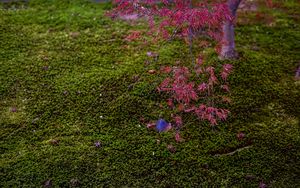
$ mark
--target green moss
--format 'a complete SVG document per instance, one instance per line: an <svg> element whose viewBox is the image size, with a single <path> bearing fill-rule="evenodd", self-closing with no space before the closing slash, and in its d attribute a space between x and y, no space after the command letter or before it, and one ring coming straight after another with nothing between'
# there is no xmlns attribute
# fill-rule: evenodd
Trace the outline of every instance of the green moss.
<svg viewBox="0 0 300 188"><path fill-rule="evenodd" d="M273 187L299 187L299 140L300 89L293 77L300 58L299 51L299 24L291 16L291 12L296 12L290 1L284 1L284 7L264 10L266 14L273 14L276 24L271 26L263 23L258 23L250 16L253 21L245 25L239 24L236 30L237 42L240 60L232 62L235 68L234 73L230 79L232 103L229 107L231 115L228 121L221 123L214 129L190 115L184 115L184 126L181 131L184 142L176 143L174 139L174 132L159 134L153 130L148 130L140 120L143 116L147 121L154 120L160 116L168 118L170 111L159 107L166 97L156 92L156 88L162 79L156 74L148 74L149 69L159 69L160 65L172 65L178 60L185 64L190 63L190 54L184 43L180 41L164 44L150 45L141 48L138 42L129 43L123 40L132 26L122 22L114 22L104 16L105 11L112 5L91 3L87 1L57 1L33 0L24 8L12 9L6 4L7 9L0 9L0 137L0 169L0 187L39 187L47 180L51 180L54 187L72 187L72 180L77 179L82 187L124 186L137 187L257 187L261 181ZM157 61L151 61L149 65L145 64L147 51L158 51L160 55ZM214 52L210 49L206 51L208 63L226 63L218 61ZM239 141L235 135L241 131L245 133L245 140ZM172 153L166 148L170 144L174 145L176 152ZM96 148L93 143L99 140L102 147ZM231 155L225 155L240 148L244 148ZM135 27L143 29L143 23Z"/></svg>

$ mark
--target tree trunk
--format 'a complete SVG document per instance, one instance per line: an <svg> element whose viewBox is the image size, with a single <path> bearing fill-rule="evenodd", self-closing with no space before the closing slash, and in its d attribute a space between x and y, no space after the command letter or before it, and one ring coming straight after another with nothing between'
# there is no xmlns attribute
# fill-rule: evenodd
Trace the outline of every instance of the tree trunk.
<svg viewBox="0 0 300 188"><path fill-rule="evenodd" d="M228 0L227 3L230 11L233 17L233 20L225 22L222 29L223 31L223 36L221 50L220 55L220 59L235 59L239 56L238 55L235 49L234 34L234 21L236 16L236 12L241 1L242 0Z"/></svg>

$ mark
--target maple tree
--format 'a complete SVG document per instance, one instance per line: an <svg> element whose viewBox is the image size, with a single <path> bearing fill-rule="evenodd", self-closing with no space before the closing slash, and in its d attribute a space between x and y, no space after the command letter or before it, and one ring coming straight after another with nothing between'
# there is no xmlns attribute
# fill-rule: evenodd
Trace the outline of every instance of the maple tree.
<svg viewBox="0 0 300 188"><path fill-rule="evenodd" d="M218 42L216 48L219 55L222 59L229 59L236 58L234 39L234 20L237 7L241 0L230 0L226 1L218 0L212 1L174 0L126 0L115 0L116 8L108 14L112 17L122 17L130 15L133 17L143 16L147 19L151 30L148 34L156 38L162 37L165 41L175 38L180 38L185 39L191 48L196 38L203 37L209 38ZM232 70L232 65L224 64L217 77L216 69L212 65L204 66L201 55L195 63L191 63L191 69L185 66L161 67L160 74L167 74L167 76L157 88L158 91L168 93L170 97L166 103L169 108L172 112L173 121L172 126L176 131L175 139L180 142L179 130L183 123L181 116L183 112L195 114L199 119L208 121L213 126L217 125L217 121L225 121L229 113L228 109L217 108L218 103L230 102L229 98L215 93L216 89L220 92L229 92L229 88L227 78ZM159 132L170 129L170 125L165 120L161 119L156 123L156 127ZM141 35L139 32L132 32L125 40L133 40ZM150 123L147 127L154 127L155 125Z"/></svg>
<svg viewBox="0 0 300 188"><path fill-rule="evenodd" d="M110 12L110 16L128 18L146 17L148 21L151 30L148 34L154 35L158 34L167 40L177 37L183 38L191 44L194 38L201 36L211 38L218 42L218 46L217 51L221 59L233 59L237 57L237 54L235 50L234 33L234 24L237 8L241 1L242 0L226 0L228 1L220 0L206 1L184 0L113 0L116 7L113 11Z"/></svg>

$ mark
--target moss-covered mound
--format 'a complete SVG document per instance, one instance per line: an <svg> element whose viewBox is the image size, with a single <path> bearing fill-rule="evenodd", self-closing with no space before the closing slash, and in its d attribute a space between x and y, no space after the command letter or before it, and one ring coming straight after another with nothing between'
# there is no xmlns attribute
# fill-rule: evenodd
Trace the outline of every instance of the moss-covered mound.
<svg viewBox="0 0 300 188"><path fill-rule="evenodd" d="M237 43L240 59L233 62L235 69L230 79L232 104L227 107L231 110L230 120L220 124L214 130L206 123L189 116L185 117L185 123L181 133L185 141L180 143L175 142L173 132L161 134L147 128L141 121L142 116L146 121L157 119L161 115L168 115L168 111L159 107L164 101L164 97L157 93L155 89L161 80L160 75L147 73L151 69L157 69L162 65L170 65L179 60L185 63L190 55L185 44L179 40L167 44L145 45L140 42L129 42L125 40L129 30L143 29L143 24L138 24L133 27L126 23L113 21L104 16L106 10L110 8L110 4L99 4L81 0L33 0L29 2L0 3L0 187L68 187L72 186L87 187L121 186L136 187L256 187L265 184L271 187L300 187L300 128L299 124L300 104L300 83L293 78L300 59L300 34L299 15L300 6L298 0L274 1L273 8L265 8L264 4L259 4L257 11L240 12L236 30ZM147 51L155 51L160 54L159 61L145 64ZM219 61L214 53L207 51L208 61L217 65L224 63ZM236 134L243 131L245 138L238 140ZM170 152L166 146L173 145L177 152ZM100 141L100 147L95 146L96 141Z"/></svg>

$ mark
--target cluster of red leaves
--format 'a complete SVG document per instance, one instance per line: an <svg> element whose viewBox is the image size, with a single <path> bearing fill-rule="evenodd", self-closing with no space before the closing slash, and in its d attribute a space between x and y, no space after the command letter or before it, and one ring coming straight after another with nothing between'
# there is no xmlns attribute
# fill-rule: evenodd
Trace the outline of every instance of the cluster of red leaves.
<svg viewBox="0 0 300 188"><path fill-rule="evenodd" d="M216 125L218 121L223 121L227 119L229 112L227 109L224 109L215 107L216 104L222 102L228 102L229 98L224 96L218 97L216 94L216 90L223 92L229 92L229 88L228 84L227 79L229 75L232 71L232 65L228 64L223 65L222 69L219 73L219 76L217 76L215 68L211 66L204 67L200 58L197 63L193 72L191 72L188 68L183 66L173 67L161 67L161 73L168 74L170 77L165 78L158 88L157 88L159 92L164 92L169 93L171 97L167 101L167 105L178 113L184 112L189 113L194 113L200 119L209 121L212 126ZM173 117L174 121L177 126L182 126L182 120L178 115ZM191 77L197 75L197 81L192 81L196 79L191 79Z"/></svg>
<svg viewBox="0 0 300 188"><path fill-rule="evenodd" d="M129 35L125 38L125 40L130 42L135 40L139 39L142 33L139 31L131 31Z"/></svg>
<svg viewBox="0 0 300 188"><path fill-rule="evenodd" d="M229 8L225 0L202 1L186 0L114 0L115 8L107 14L113 18L121 18L125 16L132 15L136 17L144 17L148 21L150 28L148 35L156 37L161 36L166 40L176 37L182 38L191 45L192 39L200 35L215 39L220 47L222 40L222 26L224 22L234 19L230 13ZM204 67L200 57L192 71L188 68L183 66L169 67L161 67L161 73L169 75L157 88L159 92L166 92L171 96L167 101L167 105L173 110L175 115L172 116L174 126L181 127L183 123L182 118L179 114L186 113L193 113L202 120L208 120L212 126L216 125L218 121L225 121L230 111L216 107L218 100L222 102L230 102L230 98L216 95L216 90L224 92L229 92L229 88L227 78L232 70L232 66L228 64L224 65L221 71L217 74L215 68L211 66ZM139 33L131 33L126 40L134 40L139 37ZM177 130L175 137L176 141L182 141ZM155 123L149 123L146 127L154 127ZM201 46L207 46L208 44L202 42ZM150 70L149 73L154 74L155 70ZM151 52L147 56L152 57Z"/></svg>
<svg viewBox="0 0 300 188"><path fill-rule="evenodd" d="M220 41L222 33L222 24L226 21L232 19L226 2L219 0L214 0L212 4L207 1L200 2L194 2L191 0L124 0L115 0L113 1L116 6L114 10L109 12L108 16L115 17L120 17L132 14L138 14L139 16L147 18L151 30L151 34L157 33L165 38L169 38L175 35L186 39L192 37L196 34L204 34ZM160 17L159 21L154 21L156 17Z"/></svg>

